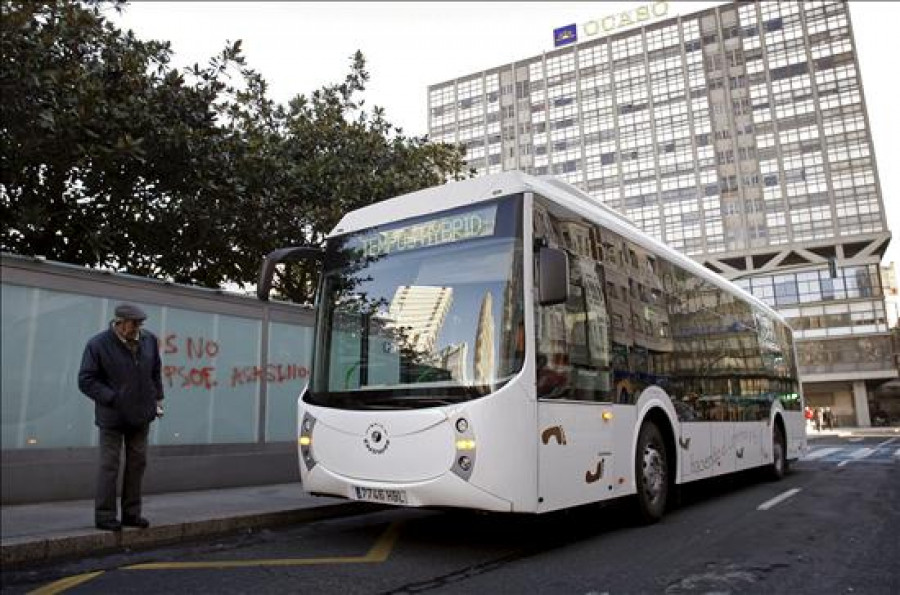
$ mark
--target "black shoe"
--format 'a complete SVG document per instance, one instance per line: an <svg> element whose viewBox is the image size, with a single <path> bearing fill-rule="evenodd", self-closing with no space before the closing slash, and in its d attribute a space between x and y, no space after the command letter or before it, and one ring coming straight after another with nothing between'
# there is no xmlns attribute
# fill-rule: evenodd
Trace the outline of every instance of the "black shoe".
<svg viewBox="0 0 900 595"><path fill-rule="evenodd" d="M95 521L95 525L97 529L108 531L112 531L117 532L122 530L122 525L119 521L114 519L108 520L99 520Z"/></svg>
<svg viewBox="0 0 900 595"><path fill-rule="evenodd" d="M148 528L150 524L149 520L143 517L133 517L135 518L124 517L122 523L123 526L134 527L144 529Z"/></svg>

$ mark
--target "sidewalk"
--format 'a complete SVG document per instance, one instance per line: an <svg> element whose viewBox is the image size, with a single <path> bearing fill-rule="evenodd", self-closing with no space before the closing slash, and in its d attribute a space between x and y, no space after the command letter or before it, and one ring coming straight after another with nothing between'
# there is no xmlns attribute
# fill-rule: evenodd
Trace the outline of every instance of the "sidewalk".
<svg viewBox="0 0 900 595"><path fill-rule="evenodd" d="M1 557L3 569L64 558L176 543L189 539L341 516L357 514L378 510L381 506L331 498L315 497L304 493L299 483L145 495L143 515L151 521L151 527L143 530L127 528L121 532L98 531L93 527L93 500L69 501L7 506L2 506L2 553Z"/></svg>

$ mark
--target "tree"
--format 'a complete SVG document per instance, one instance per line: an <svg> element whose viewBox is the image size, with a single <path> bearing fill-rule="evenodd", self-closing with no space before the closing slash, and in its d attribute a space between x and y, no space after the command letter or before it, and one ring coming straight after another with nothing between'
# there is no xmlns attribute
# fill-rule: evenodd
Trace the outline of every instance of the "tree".
<svg viewBox="0 0 900 595"><path fill-rule="evenodd" d="M2 249L22 254L39 254L51 259L213 287L254 283L262 255L284 245L318 245L344 211L463 175L462 151L452 146L429 144L425 138L407 137L387 121L383 110L364 111L361 97L368 79L363 54L356 52L345 80L279 106L268 98L265 79L246 65L239 42L230 43L204 67L196 65L179 73L170 67L171 49L167 42L138 40L132 33L119 31L103 16L102 3L36 2L3 0L0 85L0 209ZM308 300L311 270L303 270L286 280L285 293Z"/></svg>
<svg viewBox="0 0 900 595"><path fill-rule="evenodd" d="M198 161L208 168L210 159L222 158L212 150L226 139L217 127L211 101L224 86L217 78L219 63L196 73L196 83L188 86L181 75L169 69L170 49L166 42L142 42L113 28L102 16L99 4L3 2L2 47L3 65L0 83L4 100L0 106L0 177L4 249L74 263L115 268L149 276L165 276L157 261L167 242L159 233L160 224L172 215L182 195L198 191L205 181L197 172Z"/></svg>
<svg viewBox="0 0 900 595"><path fill-rule="evenodd" d="M247 228L239 235L250 240L242 253L253 256L245 265L255 276L258 265L258 255L288 245L321 245L326 235L345 212L395 196L443 183L450 177L458 179L464 174L463 151L446 145L429 144L424 138L408 137L387 121L383 110L375 107L370 114L362 109L363 101L359 98L368 79L363 55L357 51L352 58L351 70L342 83L325 86L308 97L299 95L286 106L275 106L265 98L263 83L254 83L231 117L231 126L247 145L256 148L251 157L253 162L242 179L248 184L246 211L240 221ZM308 266L294 267L292 275L281 278L277 290L297 301L311 301L315 272Z"/></svg>

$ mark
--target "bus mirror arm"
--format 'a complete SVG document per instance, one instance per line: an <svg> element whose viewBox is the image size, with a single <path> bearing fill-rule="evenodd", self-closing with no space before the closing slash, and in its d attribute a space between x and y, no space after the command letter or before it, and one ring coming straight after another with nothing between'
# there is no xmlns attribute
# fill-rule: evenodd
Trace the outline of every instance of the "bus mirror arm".
<svg viewBox="0 0 900 595"><path fill-rule="evenodd" d="M276 265L283 262L313 260L321 259L323 254L323 250L316 247L288 247L274 250L265 257L261 268L259 280L257 287L257 298L263 301L268 301L274 275Z"/></svg>
<svg viewBox="0 0 900 595"><path fill-rule="evenodd" d="M543 306L547 306L565 303L568 299L569 276L568 255L564 250L546 247L541 247L539 253L539 303Z"/></svg>

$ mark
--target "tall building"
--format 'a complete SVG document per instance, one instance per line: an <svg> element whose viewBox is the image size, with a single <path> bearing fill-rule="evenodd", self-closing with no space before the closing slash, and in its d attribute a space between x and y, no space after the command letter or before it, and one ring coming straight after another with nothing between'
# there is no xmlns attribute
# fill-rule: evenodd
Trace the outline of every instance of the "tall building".
<svg viewBox="0 0 900 595"><path fill-rule="evenodd" d="M495 325L493 313L493 298L491 292L486 292L482 300L478 320L474 349L474 379L476 384L487 385L492 384L495 379Z"/></svg>
<svg viewBox="0 0 900 595"><path fill-rule="evenodd" d="M898 284L897 263L892 261L886 265L881 266L882 287L886 302L888 324L891 329L900 326L900 284Z"/></svg>
<svg viewBox="0 0 900 595"><path fill-rule="evenodd" d="M389 328L398 328L402 329L408 347L421 354L432 354L439 334L452 304L453 296L453 289L448 287L424 286L399 286L391 301L388 312Z"/></svg>
<svg viewBox="0 0 900 595"><path fill-rule="evenodd" d="M629 217L639 227L736 282L779 310L794 327L806 396L809 404L831 407L843 424L869 425L868 404L876 387L895 375L878 264L890 241L847 3L837 1L749 2L740 0L684 16L651 20L676 3L654 2L620 15L566 28L569 45L429 87L429 131L432 141L465 144L469 165L481 174L513 169L564 179ZM614 28L626 21L642 21L641 27L622 30Z"/></svg>

